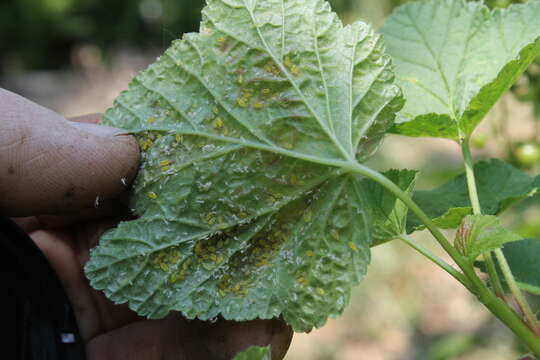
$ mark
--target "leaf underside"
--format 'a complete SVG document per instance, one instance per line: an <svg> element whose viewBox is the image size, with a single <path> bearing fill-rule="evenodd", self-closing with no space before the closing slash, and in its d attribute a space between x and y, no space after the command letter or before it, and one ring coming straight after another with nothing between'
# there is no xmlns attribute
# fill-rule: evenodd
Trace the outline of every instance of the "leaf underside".
<svg viewBox="0 0 540 360"><path fill-rule="evenodd" d="M522 171L498 159L492 159L488 161L481 161L474 165L474 169L478 194L483 213L487 215L497 215L513 203L528 196L534 195L540 188L540 183L537 178L530 177ZM472 208L470 203L465 173L436 188L428 191L418 191L414 193L413 199L438 226L446 229L457 228L466 215L472 214ZM414 214L409 213L407 224L407 232L410 233L424 228L422 224Z"/></svg>
<svg viewBox="0 0 540 360"><path fill-rule="evenodd" d="M123 223L103 236L85 269L92 285L116 303L128 302L131 309L150 318L161 318L174 309L188 318L210 319L219 316L237 321L281 316L297 331L308 331L325 323L327 317L340 314L348 300L351 288L365 275L372 239L366 200L359 179L342 170L343 165L368 158L374 152L403 103L380 38L362 22L344 27L324 0L209 0L203 14L200 33L188 34L173 44L158 61L134 78L127 91L121 94L106 114L104 124L128 129L139 138L143 163L135 183L132 206L139 219Z"/></svg>
<svg viewBox="0 0 540 360"><path fill-rule="evenodd" d="M394 58L397 82L403 90L407 103L398 116L397 123L392 131L403 135L447 138L456 140L463 136L469 136L478 124L503 93L511 86L540 52L540 1L532 0L525 4L511 6L505 9L490 10L480 2L467 2L463 0L428 0L410 3L396 9L387 20L382 29L388 52Z"/></svg>

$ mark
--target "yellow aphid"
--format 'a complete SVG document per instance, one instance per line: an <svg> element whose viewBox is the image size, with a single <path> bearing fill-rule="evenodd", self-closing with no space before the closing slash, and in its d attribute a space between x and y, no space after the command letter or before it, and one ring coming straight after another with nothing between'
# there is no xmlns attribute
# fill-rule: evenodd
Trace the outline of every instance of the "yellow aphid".
<svg viewBox="0 0 540 360"><path fill-rule="evenodd" d="M228 128L225 127L223 130L223 134L224 136L228 136L229 132Z"/></svg>
<svg viewBox="0 0 540 360"><path fill-rule="evenodd" d="M266 94L265 95L269 94L271 90L268 88L263 88L262 90L262 94Z"/></svg>
<svg viewBox="0 0 540 360"><path fill-rule="evenodd" d="M325 293L324 289L323 289L319 287L314 290L318 293L316 294L318 294L322 296L326 294Z"/></svg>
<svg viewBox="0 0 540 360"><path fill-rule="evenodd" d="M311 211L307 211L304 215L303 218L304 222L308 223L309 222L312 220L312 215Z"/></svg>
<svg viewBox="0 0 540 360"><path fill-rule="evenodd" d="M141 150L145 151L149 149L153 144L153 141L150 139L146 139L142 141L140 145L141 149Z"/></svg>
<svg viewBox="0 0 540 360"><path fill-rule="evenodd" d="M159 166L163 167L165 166L169 166L171 163L171 161L169 160L163 160L159 162Z"/></svg>
<svg viewBox="0 0 540 360"><path fill-rule="evenodd" d="M165 272L167 272L169 269L168 265L164 263L160 263L160 267L162 271L163 270Z"/></svg>
<svg viewBox="0 0 540 360"><path fill-rule="evenodd" d="M359 250L358 249L356 245L357 244L355 244L351 241L349 241L348 244L349 248L355 252Z"/></svg>
<svg viewBox="0 0 540 360"><path fill-rule="evenodd" d="M151 124L156 121L156 118L154 117L150 117L147 119L147 123L150 124Z"/></svg>
<svg viewBox="0 0 540 360"><path fill-rule="evenodd" d="M289 57L290 56L286 56L284 60L284 62L285 66L289 67L289 68L294 65Z"/></svg>
<svg viewBox="0 0 540 360"><path fill-rule="evenodd" d="M181 143L183 140L183 136L180 134L176 134L175 137L175 139L177 143Z"/></svg>
<svg viewBox="0 0 540 360"><path fill-rule="evenodd" d="M161 167L161 171L165 172L169 170L170 170L171 167L169 166L163 166L165 167Z"/></svg>
<svg viewBox="0 0 540 360"><path fill-rule="evenodd" d="M217 106L213 108L213 113L217 115L219 113L219 109Z"/></svg>
<svg viewBox="0 0 540 360"><path fill-rule="evenodd" d="M239 84L243 84L244 83L244 79L243 75L239 75L237 78L237 81Z"/></svg>
<svg viewBox="0 0 540 360"><path fill-rule="evenodd" d="M289 143L285 143L284 145L283 143L283 147L286 149L290 150L294 148L293 144Z"/></svg>
<svg viewBox="0 0 540 360"><path fill-rule="evenodd" d="M222 43L226 41L226 38L224 37L220 37L216 40L220 43Z"/></svg>
<svg viewBox="0 0 540 360"><path fill-rule="evenodd" d="M248 105L245 98L241 97L239 97L238 99L237 97L237 102L239 106L243 108L247 108L248 106Z"/></svg>
<svg viewBox="0 0 540 360"><path fill-rule="evenodd" d="M298 66L294 65L291 68L291 73L295 76L299 75L300 74L300 70Z"/></svg>
<svg viewBox="0 0 540 360"><path fill-rule="evenodd" d="M221 117L217 117L214 122L213 125L214 128L217 129L221 129L223 127L224 123L222 118Z"/></svg>
<svg viewBox="0 0 540 360"><path fill-rule="evenodd" d="M149 198L153 200L157 198L158 197L156 193L154 192L148 192L147 194L148 198Z"/></svg>
<svg viewBox="0 0 540 360"><path fill-rule="evenodd" d="M306 256L311 257L315 256L314 255L314 252L311 250L307 250L306 252Z"/></svg>
<svg viewBox="0 0 540 360"><path fill-rule="evenodd" d="M263 105L265 104L258 102L254 104L254 108L257 109L261 109L265 106Z"/></svg>

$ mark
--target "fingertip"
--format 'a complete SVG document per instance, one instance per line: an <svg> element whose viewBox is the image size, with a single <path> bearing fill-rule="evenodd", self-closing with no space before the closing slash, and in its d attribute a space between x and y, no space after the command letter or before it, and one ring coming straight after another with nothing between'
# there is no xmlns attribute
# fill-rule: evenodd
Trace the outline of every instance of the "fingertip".
<svg viewBox="0 0 540 360"><path fill-rule="evenodd" d="M0 148L6 149L0 153L0 195L3 199L0 205L0 214L13 217L18 216L71 213L76 210L98 207L107 199L112 199L129 189L129 185L136 175L139 162L139 150L136 140L123 130L106 127L89 123L74 123L66 120L59 115L12 93L2 94L3 105L7 110L8 117L0 117Z"/></svg>

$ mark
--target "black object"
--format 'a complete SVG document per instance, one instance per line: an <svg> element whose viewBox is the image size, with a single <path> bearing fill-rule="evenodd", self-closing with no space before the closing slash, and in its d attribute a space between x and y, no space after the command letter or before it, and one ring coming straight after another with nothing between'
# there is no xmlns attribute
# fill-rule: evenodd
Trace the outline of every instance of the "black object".
<svg viewBox="0 0 540 360"><path fill-rule="evenodd" d="M28 236L17 225L7 218L0 217L0 284L2 291L2 300L0 328L3 330L0 339L2 358L17 360L80 360L85 359L84 345L81 340L71 304L56 274L41 251Z"/></svg>

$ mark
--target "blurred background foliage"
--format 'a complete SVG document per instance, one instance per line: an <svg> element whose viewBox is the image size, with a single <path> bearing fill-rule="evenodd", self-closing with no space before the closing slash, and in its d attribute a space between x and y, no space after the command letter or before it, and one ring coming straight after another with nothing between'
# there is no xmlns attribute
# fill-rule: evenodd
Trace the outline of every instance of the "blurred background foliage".
<svg viewBox="0 0 540 360"><path fill-rule="evenodd" d="M186 32L197 31L203 0L0 0L0 86L25 96L66 116L105 111L134 75L153 61L171 42ZM292 360L452 360L500 360L517 359L522 350L510 332L502 326L464 289L443 272L436 269L426 260L400 243L391 242L374 248L372 264L365 280L354 292L345 314L337 320L330 320L326 326L309 334L296 334L287 359ZM538 59L512 89L495 107L481 127L474 133L475 159L500 157L533 174L540 173L540 59ZM440 185L462 171L461 157L458 147L450 141L389 136L381 150L369 164L378 169L409 167L422 170L417 187L424 189ZM378 28L393 8L409 0L329 0L345 23L363 19ZM504 215L503 222L523 236L540 239L540 195L522 202ZM445 257L424 232L414 236L432 251ZM484 0L489 7L504 7L524 0Z"/></svg>

